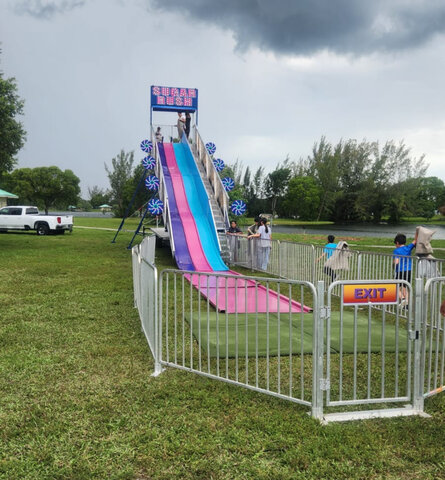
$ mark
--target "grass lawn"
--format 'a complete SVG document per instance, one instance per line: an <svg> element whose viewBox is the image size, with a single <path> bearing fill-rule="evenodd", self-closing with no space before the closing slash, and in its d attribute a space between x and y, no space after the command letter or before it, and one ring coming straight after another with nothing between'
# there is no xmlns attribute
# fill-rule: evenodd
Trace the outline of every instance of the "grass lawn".
<svg viewBox="0 0 445 480"><path fill-rule="evenodd" d="M308 416L306 408L240 388L170 368L157 378L150 377L154 365L133 304L131 257L127 247L131 233L120 233L115 244L110 244L115 232L82 227L116 228L121 221L115 219L76 219L73 235L39 237L33 233L0 233L0 479L132 479L136 480L169 479L445 479L445 393L426 401L426 410L433 418L408 417L322 426ZM159 269L173 266L169 251L162 249L156 253ZM124 224L126 229L135 228L137 221ZM375 239L363 239L370 245Z"/></svg>

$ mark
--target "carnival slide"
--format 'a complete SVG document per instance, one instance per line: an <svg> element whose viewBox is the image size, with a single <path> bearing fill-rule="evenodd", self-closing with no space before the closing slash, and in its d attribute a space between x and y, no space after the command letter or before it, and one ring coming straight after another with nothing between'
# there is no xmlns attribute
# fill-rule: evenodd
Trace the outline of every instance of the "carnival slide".
<svg viewBox="0 0 445 480"><path fill-rule="evenodd" d="M213 271L227 271L228 269L221 257L220 248L211 211L209 199L191 151L184 136L183 142L179 143L173 144L176 160L182 179L187 201L199 235L200 246L194 242L192 244L192 249L197 249L202 248L204 254Z"/></svg>
<svg viewBox="0 0 445 480"><path fill-rule="evenodd" d="M266 288L254 280L245 280L236 272L230 271L222 260L208 197L194 159L187 142L184 137L181 143L158 143L160 157L168 198L172 229L171 235L175 246L175 259L179 269L202 272L229 273L235 277L200 276L196 274L188 274L186 277L217 310L229 313L254 312L289 312L289 308L294 312L309 311L310 309L272 290Z"/></svg>

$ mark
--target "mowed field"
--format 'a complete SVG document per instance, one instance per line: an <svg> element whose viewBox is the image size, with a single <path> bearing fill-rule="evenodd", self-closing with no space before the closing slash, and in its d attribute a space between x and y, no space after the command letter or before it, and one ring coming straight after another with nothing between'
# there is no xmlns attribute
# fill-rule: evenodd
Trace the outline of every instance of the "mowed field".
<svg viewBox="0 0 445 480"><path fill-rule="evenodd" d="M445 393L425 401L430 418L411 417L322 425L310 417L304 407L174 369L168 369L158 377L152 377L153 362L133 303L131 253L126 249L132 233L123 232L112 245L114 231L96 228L117 228L119 219L77 219L73 235L39 237L33 233L0 233L0 479L321 479L445 479ZM167 248L156 251L158 269L174 266ZM125 228L133 229L137 221L126 222Z"/></svg>

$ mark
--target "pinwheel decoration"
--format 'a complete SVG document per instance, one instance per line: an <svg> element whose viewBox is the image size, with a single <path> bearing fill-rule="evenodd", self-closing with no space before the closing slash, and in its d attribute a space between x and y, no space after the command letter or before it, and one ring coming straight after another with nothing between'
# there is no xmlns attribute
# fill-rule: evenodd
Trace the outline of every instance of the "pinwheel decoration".
<svg viewBox="0 0 445 480"><path fill-rule="evenodd" d="M213 142L209 142L205 145L207 152L210 154L208 155L213 155L215 153L216 149L216 147L214 143Z"/></svg>
<svg viewBox="0 0 445 480"><path fill-rule="evenodd" d="M153 170L156 164L156 159L151 156L146 156L142 161L142 163L143 167L147 170Z"/></svg>
<svg viewBox="0 0 445 480"><path fill-rule="evenodd" d="M149 190L154 191L158 190L159 186L159 178L154 175L149 175L145 180L145 184L148 189Z"/></svg>
<svg viewBox="0 0 445 480"><path fill-rule="evenodd" d="M161 215L164 209L164 205L162 201L160 199L156 198L152 198L148 203L148 211L153 215Z"/></svg>
<svg viewBox="0 0 445 480"><path fill-rule="evenodd" d="M214 159L213 162L215 168L217 172L221 172L225 167L224 161L221 159Z"/></svg>
<svg viewBox="0 0 445 480"><path fill-rule="evenodd" d="M243 215L246 211L247 206L246 205L242 200L235 200L231 205L231 209L232 213L238 216Z"/></svg>
<svg viewBox="0 0 445 480"><path fill-rule="evenodd" d="M229 177L226 177L221 180L224 188L227 192L231 191L235 187L235 183L233 179Z"/></svg>
<svg viewBox="0 0 445 480"><path fill-rule="evenodd" d="M152 142L150 140L146 139L141 142L140 147L144 152L148 153L152 150L153 146Z"/></svg>

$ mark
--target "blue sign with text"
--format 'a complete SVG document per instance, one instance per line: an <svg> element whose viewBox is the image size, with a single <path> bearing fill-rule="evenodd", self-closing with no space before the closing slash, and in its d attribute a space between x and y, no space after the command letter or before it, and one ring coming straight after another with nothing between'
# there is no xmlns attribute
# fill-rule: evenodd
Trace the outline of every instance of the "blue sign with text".
<svg viewBox="0 0 445 480"><path fill-rule="evenodd" d="M189 112L195 112L198 108L198 90L194 88L162 87L164 86L151 86L151 107L153 111L166 111Z"/></svg>

